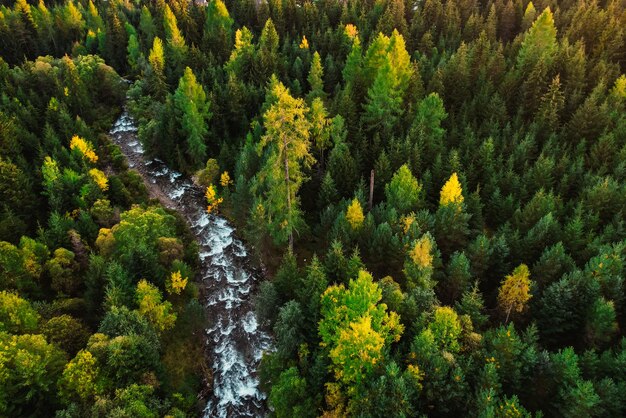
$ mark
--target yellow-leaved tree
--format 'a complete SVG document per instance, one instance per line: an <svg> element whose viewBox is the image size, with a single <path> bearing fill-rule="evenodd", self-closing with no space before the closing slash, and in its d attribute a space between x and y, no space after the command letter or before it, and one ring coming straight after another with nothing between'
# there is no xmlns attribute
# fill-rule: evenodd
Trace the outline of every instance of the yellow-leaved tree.
<svg viewBox="0 0 626 418"><path fill-rule="evenodd" d="M431 250L432 252L432 241L429 235L425 235L416 242L413 248L409 254L412 261L417 265L423 268L427 268L432 267L433 256Z"/></svg>
<svg viewBox="0 0 626 418"><path fill-rule="evenodd" d="M440 195L440 205L444 206L448 205L453 204L459 205L463 203L464 199L462 192L462 188L460 183L458 179L457 173L456 172L451 175L449 179L444 185L441 190Z"/></svg>
<svg viewBox="0 0 626 418"><path fill-rule="evenodd" d="M306 36L303 36L302 40L299 46L300 49L309 49L309 44L307 39Z"/></svg>
<svg viewBox="0 0 626 418"><path fill-rule="evenodd" d="M330 347L330 358L333 364L332 368L337 379L345 387L348 394L354 396L353 389L369 377L376 367L385 357L384 347L399 340L404 328L395 312L388 312L385 304L379 302L382 298L382 291L368 272L361 270L355 280L350 280L348 288L343 285L329 287L321 296L321 309L322 319L319 324L319 332L322 339L321 345Z"/></svg>
<svg viewBox="0 0 626 418"><path fill-rule="evenodd" d="M94 151L92 144L88 141L76 135L74 135L71 140L70 145L70 150L77 150L88 160L92 163L97 163L98 157Z"/></svg>
<svg viewBox="0 0 626 418"><path fill-rule="evenodd" d="M103 191L107 191L109 186L108 185L108 180L104 172L95 168L89 170L89 174L92 179L97 186Z"/></svg>
<svg viewBox="0 0 626 418"><path fill-rule="evenodd" d="M212 184L207 187L206 191L205 196L207 200L207 212L210 213L216 212L219 206L223 202L223 198L218 196L214 186Z"/></svg>
<svg viewBox="0 0 626 418"><path fill-rule="evenodd" d="M59 393L63 400L79 399L82 401L86 401L90 399L99 392L98 382L97 382L100 372L96 359L90 351L82 350L66 365L59 383L60 388Z"/></svg>
<svg viewBox="0 0 626 418"><path fill-rule="evenodd" d="M169 279L166 283L166 288L169 294L175 294L179 295L185 288L189 278L183 277L180 271L176 271L171 273Z"/></svg>
<svg viewBox="0 0 626 418"><path fill-rule="evenodd" d="M142 315L153 325L156 330L160 333L173 327L178 316L173 311L171 303L167 301L162 301L162 295L158 288L145 280L141 280L137 285L136 292L137 300L139 307L138 311Z"/></svg>
<svg viewBox="0 0 626 418"><path fill-rule="evenodd" d="M354 198L349 206L348 206L346 214L346 218L352 229L355 230L361 227L364 220L364 216L362 208L360 203L358 199Z"/></svg>
<svg viewBox="0 0 626 418"><path fill-rule="evenodd" d="M221 174L220 179L220 185L225 188L232 184L233 182L228 172L229 171L225 171Z"/></svg>
<svg viewBox="0 0 626 418"><path fill-rule="evenodd" d="M498 295L498 305L502 312L506 312L506 318L505 322L508 322L511 312L522 312L525 308L527 303L532 297L530 290L531 284L529 268L524 264L520 264L511 274L506 276L501 285Z"/></svg>
<svg viewBox="0 0 626 418"><path fill-rule="evenodd" d="M414 242L411 249L408 252L404 265L404 272L407 282L407 287L412 288L416 287L423 288L433 288L436 283L432 280L433 266L433 262L436 250L435 240L430 233L426 233L419 239Z"/></svg>

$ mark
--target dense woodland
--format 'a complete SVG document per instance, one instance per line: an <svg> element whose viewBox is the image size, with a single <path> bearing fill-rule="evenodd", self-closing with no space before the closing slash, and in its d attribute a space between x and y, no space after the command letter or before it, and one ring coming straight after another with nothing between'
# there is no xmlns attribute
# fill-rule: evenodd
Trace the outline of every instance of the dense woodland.
<svg viewBox="0 0 626 418"><path fill-rule="evenodd" d="M94 416L137 417L198 415L196 396L203 384L202 311L194 278L198 252L181 218L148 200L144 185L105 134L124 102L139 123L139 136L149 154L192 176L207 189L208 210L229 216L269 272L256 298L257 316L275 335L275 349L262 360L261 377L271 414L280 417L539 416L620 417L626 410L626 1L345 0L296 1L214 0L199 5L189 0L2 1L0 18L0 416Z"/></svg>

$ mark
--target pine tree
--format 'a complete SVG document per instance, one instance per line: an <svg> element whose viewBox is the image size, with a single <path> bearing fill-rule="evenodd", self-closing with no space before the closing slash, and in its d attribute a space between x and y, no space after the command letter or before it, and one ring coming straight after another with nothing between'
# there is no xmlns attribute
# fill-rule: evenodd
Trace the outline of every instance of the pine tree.
<svg viewBox="0 0 626 418"><path fill-rule="evenodd" d="M232 28L234 21L230 16L228 9L222 0L211 0L208 4L206 10L207 17L204 26L204 31L203 40L205 48L220 58L220 62L224 62L229 56L232 45Z"/></svg>
<svg viewBox="0 0 626 418"><path fill-rule="evenodd" d="M358 199L354 198L348 207L346 213L346 219L353 230L359 229L362 225L364 220L364 216L362 208L360 203Z"/></svg>
<svg viewBox="0 0 626 418"><path fill-rule="evenodd" d="M548 6L533 24L524 37L517 59L517 65L523 74L528 74L533 67L540 59L544 59L548 67L551 65L557 51L558 47L556 36L556 29L553 16Z"/></svg>
<svg viewBox="0 0 626 418"><path fill-rule="evenodd" d="M15 3L14 8L19 18L20 25L19 27L20 31L15 34L19 39L23 52L29 57L34 58L37 47L36 38L37 40L37 25L33 17L30 5L28 4L26 0L17 0Z"/></svg>
<svg viewBox="0 0 626 418"><path fill-rule="evenodd" d="M279 61L278 51L279 43L279 36L272 19L268 19L264 26L260 36L258 49L259 59L258 65L260 66L259 70L262 75L264 80L270 77L272 74L277 72Z"/></svg>
<svg viewBox="0 0 626 418"><path fill-rule="evenodd" d="M468 223L471 216L466 213L462 189L456 173L453 173L449 179L441 189L439 206L435 215L435 223L436 239L443 256L448 257L452 255L455 251L460 251L466 244L469 233Z"/></svg>
<svg viewBox="0 0 626 418"><path fill-rule="evenodd" d="M410 290L415 288L424 289L432 289L436 284L432 278L434 267L434 262L437 250L435 242L432 236L428 232L420 238L412 243L409 249L404 265L403 271L407 281L406 288Z"/></svg>
<svg viewBox="0 0 626 418"><path fill-rule="evenodd" d="M117 3L109 1L106 16L106 30L105 55L114 67L124 71L126 67L127 34L121 19ZM81 16L79 11L77 16ZM72 2L67 4L72 4Z"/></svg>
<svg viewBox="0 0 626 418"><path fill-rule="evenodd" d="M440 195L440 206L455 205L461 205L464 200L461 186L456 173L453 173L448 180L444 185L441 190Z"/></svg>
<svg viewBox="0 0 626 418"><path fill-rule="evenodd" d="M319 161L323 170L325 162L324 153L330 146L332 123L328 116L326 109L321 98L320 97L316 97L311 104L309 115L309 119L311 123L311 138L314 145L319 156Z"/></svg>
<svg viewBox="0 0 626 418"><path fill-rule="evenodd" d="M414 140L422 145L425 160L434 160L444 149L443 139L446 131L441 125L448 115L446 112L443 101L437 93L431 93L418 103L414 121L409 135L416 138Z"/></svg>
<svg viewBox="0 0 626 418"><path fill-rule="evenodd" d="M402 97L395 86L395 81L390 61L385 57L385 62L379 70L372 86L367 93L367 100L364 106L363 122L369 132L380 132L386 135L390 135L403 112L402 105Z"/></svg>
<svg viewBox="0 0 626 418"><path fill-rule="evenodd" d="M254 59L255 49L252 41L253 36L249 29L245 26L241 29L238 29L235 34L235 44L228 61L225 66L227 70L235 75L240 79L247 82L252 76L254 72Z"/></svg>
<svg viewBox="0 0 626 418"><path fill-rule="evenodd" d="M156 99L160 99L164 98L167 92L167 87L165 75L165 59L163 47L163 44L160 38L155 37L153 41L153 45L150 51L148 59L150 66L150 72L147 76L148 82L148 87Z"/></svg>
<svg viewBox="0 0 626 418"><path fill-rule="evenodd" d="M139 28L143 36L143 40L145 45L149 45L153 44L154 38L156 36L157 30L152 16L149 9L144 5L141 10Z"/></svg>
<svg viewBox="0 0 626 418"><path fill-rule="evenodd" d="M532 1L530 1L527 5L526 9L525 9L522 21L522 30L527 31L532 25L535 20L536 14L536 10Z"/></svg>
<svg viewBox="0 0 626 418"><path fill-rule="evenodd" d="M315 161L310 153L310 123L307 118L308 109L303 100L293 98L286 87L278 81L268 93L275 98L263 116L265 132L259 144L259 151L265 151L265 162L258 174L256 189L260 204L266 209L269 232L278 245L288 242L289 250L293 250L294 233L302 229L304 225L299 204L298 191L304 179L303 168L311 165Z"/></svg>
<svg viewBox="0 0 626 418"><path fill-rule="evenodd" d="M539 109L537 111L537 117L541 126L547 128L551 132L556 132L560 126L560 115L564 107L565 99L561 87L560 76L556 75L553 79L547 92L541 97Z"/></svg>
<svg viewBox="0 0 626 418"><path fill-rule="evenodd" d="M137 72L139 68L139 64L141 55L140 47L137 38L136 34L132 33L129 37L127 51L127 60L130 67L133 72Z"/></svg>
<svg viewBox="0 0 626 418"><path fill-rule="evenodd" d="M348 33L351 40L351 49L346 60L346 62L342 71L343 78L346 84L358 90L360 86L361 81L360 79L361 75L363 58L362 53L362 49L356 28L351 25L346 25L346 33Z"/></svg>
<svg viewBox="0 0 626 418"><path fill-rule="evenodd" d="M326 95L324 88L324 80L323 82L324 72L319 53L316 51L313 55L311 66L307 80L310 86L310 91L307 96L307 100L310 104L315 98L325 99Z"/></svg>
<svg viewBox="0 0 626 418"><path fill-rule="evenodd" d="M507 276L502 283L498 293L498 305L503 312L507 312L505 322L508 322L511 312L521 313L526 307L527 302L532 298L530 291L531 285L529 268L524 264L521 264L514 270L512 274Z"/></svg>
<svg viewBox="0 0 626 418"><path fill-rule="evenodd" d="M206 161L206 147L207 123L211 119L212 115L210 111L210 103L202 86L197 82L196 78L191 69L187 67L184 72L184 74L179 81L178 87L173 97L176 109L182 117L180 122L185 136L187 147L187 153L192 163L192 166L198 166Z"/></svg>
<svg viewBox="0 0 626 418"><path fill-rule="evenodd" d="M167 3L163 12L163 26L169 55L172 59L167 61L171 66L172 75L176 77L182 72L182 67L186 57L188 49L184 38L178 26L176 17Z"/></svg>
<svg viewBox="0 0 626 418"><path fill-rule="evenodd" d="M416 211L419 207L422 190L421 186L408 167L405 163L397 171L393 176L390 183L385 186L385 192L387 203L401 214L405 214L412 211Z"/></svg>

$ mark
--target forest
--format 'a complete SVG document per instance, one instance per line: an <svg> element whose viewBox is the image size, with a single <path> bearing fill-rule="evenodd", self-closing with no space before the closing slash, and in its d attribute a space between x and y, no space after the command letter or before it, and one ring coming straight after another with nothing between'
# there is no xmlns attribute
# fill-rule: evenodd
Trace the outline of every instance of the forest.
<svg viewBox="0 0 626 418"><path fill-rule="evenodd" d="M203 417L203 393L212 380L204 333L212 319L205 314L198 245L183 217L154 198L108 133L124 108L134 117L145 153L191 178L206 193L206 212L228 218L265 274L253 293L257 321L275 340L262 358L258 374L269 417L622 417L626 409L626 0L0 0L0 417Z"/></svg>

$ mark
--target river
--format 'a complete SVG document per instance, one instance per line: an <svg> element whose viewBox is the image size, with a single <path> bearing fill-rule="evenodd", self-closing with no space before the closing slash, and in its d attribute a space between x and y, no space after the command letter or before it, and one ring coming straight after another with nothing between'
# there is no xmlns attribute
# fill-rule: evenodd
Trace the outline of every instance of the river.
<svg viewBox="0 0 626 418"><path fill-rule="evenodd" d="M129 165L141 175L146 183L152 197L158 198L162 204L181 213L186 219L200 246L201 276L206 290L203 302L211 326L206 331L210 363L213 373L213 386L204 413L204 417L257 417L266 415L265 396L260 390L257 369L264 351L271 349L272 343L270 335L258 326L252 302L252 296L258 278L250 264L250 258L244 245L236 236L234 228L223 217L207 214L203 191L182 174L168 168L162 161L145 157L144 150L137 136L137 128L131 116L125 110L110 131L111 137L128 159Z"/></svg>

